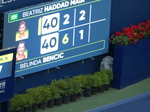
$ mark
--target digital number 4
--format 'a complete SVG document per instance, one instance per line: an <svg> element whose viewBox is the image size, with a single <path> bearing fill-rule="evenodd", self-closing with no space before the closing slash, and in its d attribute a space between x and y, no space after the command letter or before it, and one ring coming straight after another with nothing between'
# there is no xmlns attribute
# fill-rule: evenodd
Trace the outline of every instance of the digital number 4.
<svg viewBox="0 0 150 112"><path fill-rule="evenodd" d="M48 45L49 46L47 42L47 39L45 39L43 44L42 47L43 48L44 48L48 49Z"/></svg>

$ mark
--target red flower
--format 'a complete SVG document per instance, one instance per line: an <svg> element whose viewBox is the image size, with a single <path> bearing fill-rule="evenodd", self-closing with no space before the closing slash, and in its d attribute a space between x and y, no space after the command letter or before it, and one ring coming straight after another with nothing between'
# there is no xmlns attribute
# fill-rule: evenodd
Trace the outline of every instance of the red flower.
<svg viewBox="0 0 150 112"><path fill-rule="evenodd" d="M138 40L135 39L134 42L135 45Z"/></svg>
<svg viewBox="0 0 150 112"><path fill-rule="evenodd" d="M121 42L122 45L124 45L124 42Z"/></svg>
<svg viewBox="0 0 150 112"><path fill-rule="evenodd" d="M121 32L117 31L116 34L116 36L120 36L121 34Z"/></svg>
<svg viewBox="0 0 150 112"><path fill-rule="evenodd" d="M122 30L124 33L127 29L126 28L122 28Z"/></svg>
<svg viewBox="0 0 150 112"><path fill-rule="evenodd" d="M112 36L110 38L112 44L114 44L127 45L129 42L129 44L131 43L136 44L134 43L138 42L138 40L145 38L148 36L150 36L150 20L147 20L144 24L144 22L139 23L136 25L132 25L132 24L130 25L131 27L122 28L122 32L117 31L114 35L113 33Z"/></svg>
<svg viewBox="0 0 150 112"><path fill-rule="evenodd" d="M113 33L112 36L115 36Z"/></svg>
<svg viewBox="0 0 150 112"><path fill-rule="evenodd" d="M144 33L142 32L138 33L141 35Z"/></svg>

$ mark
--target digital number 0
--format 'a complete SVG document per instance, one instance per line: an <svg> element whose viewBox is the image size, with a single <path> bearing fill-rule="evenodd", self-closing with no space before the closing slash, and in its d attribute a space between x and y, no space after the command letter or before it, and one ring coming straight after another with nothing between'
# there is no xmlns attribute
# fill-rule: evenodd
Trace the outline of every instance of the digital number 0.
<svg viewBox="0 0 150 112"><path fill-rule="evenodd" d="M86 14L85 10L81 10L80 12L81 16L80 15L79 21L85 20L85 14Z"/></svg>
<svg viewBox="0 0 150 112"><path fill-rule="evenodd" d="M69 24L70 15L69 14L65 14L64 16L65 20L63 23L64 25Z"/></svg>
<svg viewBox="0 0 150 112"><path fill-rule="evenodd" d="M54 37L52 37L50 41L50 43L49 43L51 48L55 46L57 42L56 38Z"/></svg>
<svg viewBox="0 0 150 112"><path fill-rule="evenodd" d="M58 20L55 16L51 21L51 25L52 27L56 27L56 26L58 22Z"/></svg>

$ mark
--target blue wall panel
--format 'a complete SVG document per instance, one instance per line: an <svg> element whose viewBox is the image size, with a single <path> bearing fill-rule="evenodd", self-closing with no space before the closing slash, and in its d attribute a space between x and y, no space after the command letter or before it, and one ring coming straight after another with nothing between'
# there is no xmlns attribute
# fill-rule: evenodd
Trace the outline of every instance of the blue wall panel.
<svg viewBox="0 0 150 112"><path fill-rule="evenodd" d="M18 78L16 79L15 84L15 93L19 93L24 92L26 88L35 87L42 84L49 84L49 82L53 79L57 79L65 77L63 76L68 76L72 77L74 75L78 75L84 73L93 73L99 69L100 63L103 57L107 55L112 55L113 57L113 48L111 45L110 48L109 54L99 56L95 57L95 60L87 59L84 64L80 61L65 65L61 66L60 69L56 69L54 68L49 70L49 73L47 73L47 70L36 73L29 75L25 76L24 79ZM122 31L120 30L124 27L130 26L130 24L136 24L143 21L144 22L148 19L150 19L150 7L149 9L150 0L112 0L111 20L110 29L110 36L113 32L114 33L117 31ZM5 11L6 11L7 8L11 6L10 10L11 9L15 9L15 5L13 3L9 3L11 4L5 5L6 7L2 10ZM33 5L35 3L35 0L32 0L33 2L30 0L27 1L33 4L30 5ZM19 5L20 7L27 3L28 2L26 1L23 3L22 3ZM36 3L38 3L37 0ZM0 10L2 9L1 7Z"/></svg>
<svg viewBox="0 0 150 112"><path fill-rule="evenodd" d="M110 34L115 33L117 31L122 31L120 30L124 27L127 27L131 25L129 24L135 24L135 25L140 22L144 22L148 19L150 19L150 10L149 6L150 2L149 0L122 0L124 1L120 0L112 0L112 6L111 21L111 25Z"/></svg>
<svg viewBox="0 0 150 112"><path fill-rule="evenodd" d="M47 70L39 72L29 75L25 75L23 80L21 77L16 78L15 81L15 89L14 87L15 93L20 93L25 92L26 87L27 88L34 87L45 84L50 84L51 80L55 79L64 78L66 76L72 77L77 75L89 73L94 73L94 72L99 70L100 63L102 60L102 58L107 54L103 55L92 58L87 59L83 61L80 61L65 65L61 66L60 65L60 69L54 68Z"/></svg>

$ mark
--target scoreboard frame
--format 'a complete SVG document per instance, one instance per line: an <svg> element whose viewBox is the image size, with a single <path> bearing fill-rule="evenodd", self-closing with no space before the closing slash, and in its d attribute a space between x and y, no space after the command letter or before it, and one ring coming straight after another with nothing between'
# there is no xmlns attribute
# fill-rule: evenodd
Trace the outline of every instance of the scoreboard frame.
<svg viewBox="0 0 150 112"><path fill-rule="evenodd" d="M36 72L55 67L70 63L88 58L89 58L103 54L108 53L108 46L109 46L108 42L110 26L111 1L112 0L92 0L94 1L88 0L58 0L56 1L49 2L33 6L6 12L4 14L4 20L3 43L3 48L14 46L18 47L17 48L17 53L15 77L18 77Z"/></svg>

